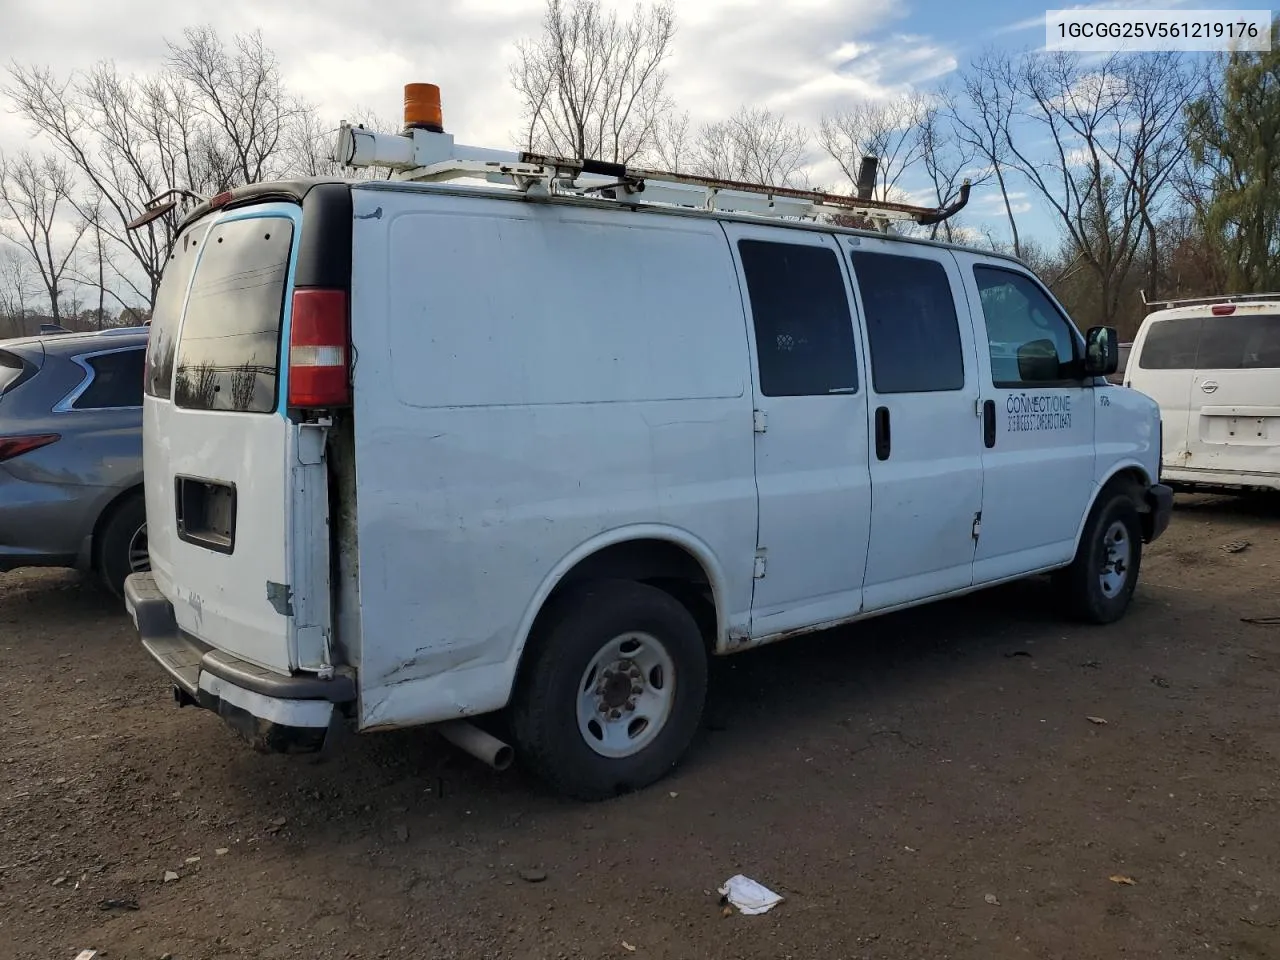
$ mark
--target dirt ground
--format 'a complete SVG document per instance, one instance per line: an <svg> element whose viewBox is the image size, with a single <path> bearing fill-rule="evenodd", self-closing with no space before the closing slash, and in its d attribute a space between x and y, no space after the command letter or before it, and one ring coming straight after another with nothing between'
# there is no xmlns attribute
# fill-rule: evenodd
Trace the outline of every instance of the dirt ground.
<svg viewBox="0 0 1280 960"><path fill-rule="evenodd" d="M493 774L428 732L352 737L332 760L253 755L209 713L177 708L118 605L72 572L20 572L0 578L0 958L73 958L85 948L108 958L541 958L582 957L957 958L1280 957L1280 625L1243 622L1280 615L1280 506L1273 501L1184 498L1168 535L1148 552L1136 604L1124 622L1104 629L1063 625L1048 611L1046 585L1034 581L717 662L705 732L679 772L648 792L595 806L558 802L519 773ZM725 915L714 889L736 872L758 879L787 898L766 916Z"/></svg>

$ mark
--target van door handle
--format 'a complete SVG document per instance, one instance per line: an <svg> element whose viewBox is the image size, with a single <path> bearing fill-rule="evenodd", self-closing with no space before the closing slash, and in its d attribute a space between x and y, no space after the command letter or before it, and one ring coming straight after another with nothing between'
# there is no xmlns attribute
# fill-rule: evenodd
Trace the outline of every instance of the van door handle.
<svg viewBox="0 0 1280 960"><path fill-rule="evenodd" d="M993 448L996 441L996 412L994 400L988 399L983 403L983 421L984 443L986 448Z"/></svg>
<svg viewBox="0 0 1280 960"><path fill-rule="evenodd" d="M891 440L890 417L888 408L883 406L876 409L875 414L875 445L877 458L882 461L887 460L891 452Z"/></svg>

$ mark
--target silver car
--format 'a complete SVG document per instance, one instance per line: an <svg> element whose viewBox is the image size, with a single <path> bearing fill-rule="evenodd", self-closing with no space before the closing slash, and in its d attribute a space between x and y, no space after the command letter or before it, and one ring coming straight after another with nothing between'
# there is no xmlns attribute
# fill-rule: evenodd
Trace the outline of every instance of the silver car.
<svg viewBox="0 0 1280 960"><path fill-rule="evenodd" d="M127 574L148 570L141 431L144 358L148 329L143 327L84 334L61 333L0 342L0 572L26 566L67 566L95 572L112 592L120 593Z"/></svg>

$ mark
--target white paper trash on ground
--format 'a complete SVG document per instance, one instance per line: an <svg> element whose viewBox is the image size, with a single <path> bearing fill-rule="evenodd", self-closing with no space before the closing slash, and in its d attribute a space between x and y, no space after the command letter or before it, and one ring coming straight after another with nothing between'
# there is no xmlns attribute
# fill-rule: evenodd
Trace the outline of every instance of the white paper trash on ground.
<svg viewBox="0 0 1280 960"><path fill-rule="evenodd" d="M718 891L722 895L744 915L759 915L767 912L783 900L783 898L752 879L740 874L730 878Z"/></svg>

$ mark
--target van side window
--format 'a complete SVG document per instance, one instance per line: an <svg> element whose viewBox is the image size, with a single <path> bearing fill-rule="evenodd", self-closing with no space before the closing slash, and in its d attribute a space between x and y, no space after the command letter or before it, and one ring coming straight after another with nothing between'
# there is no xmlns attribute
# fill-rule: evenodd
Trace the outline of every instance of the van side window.
<svg viewBox="0 0 1280 960"><path fill-rule="evenodd" d="M1196 368L1203 318L1199 317L1154 321L1148 329L1138 361L1138 366L1143 369L1168 370L1190 370Z"/></svg>
<svg viewBox="0 0 1280 960"><path fill-rule="evenodd" d="M974 273L980 295L989 346L992 380L995 387L1012 388L1071 380L1077 355L1076 338L1073 329L1036 283L1022 273L994 267L974 266Z"/></svg>
<svg viewBox="0 0 1280 960"><path fill-rule="evenodd" d="M845 285L836 253L825 247L740 239L739 250L747 285L758 351L760 390L766 396L799 396L857 392L858 382L852 318Z"/></svg>
<svg viewBox="0 0 1280 960"><path fill-rule="evenodd" d="M876 392L883 394L951 391L963 389L965 380L961 340L951 285L942 264L932 260L894 254L854 252L851 256L865 313L873 380Z"/></svg>
<svg viewBox="0 0 1280 960"><path fill-rule="evenodd" d="M94 409L136 407L142 406L143 388L143 349L139 347L90 357L84 361L93 371L93 379L72 405L73 409Z"/></svg>

